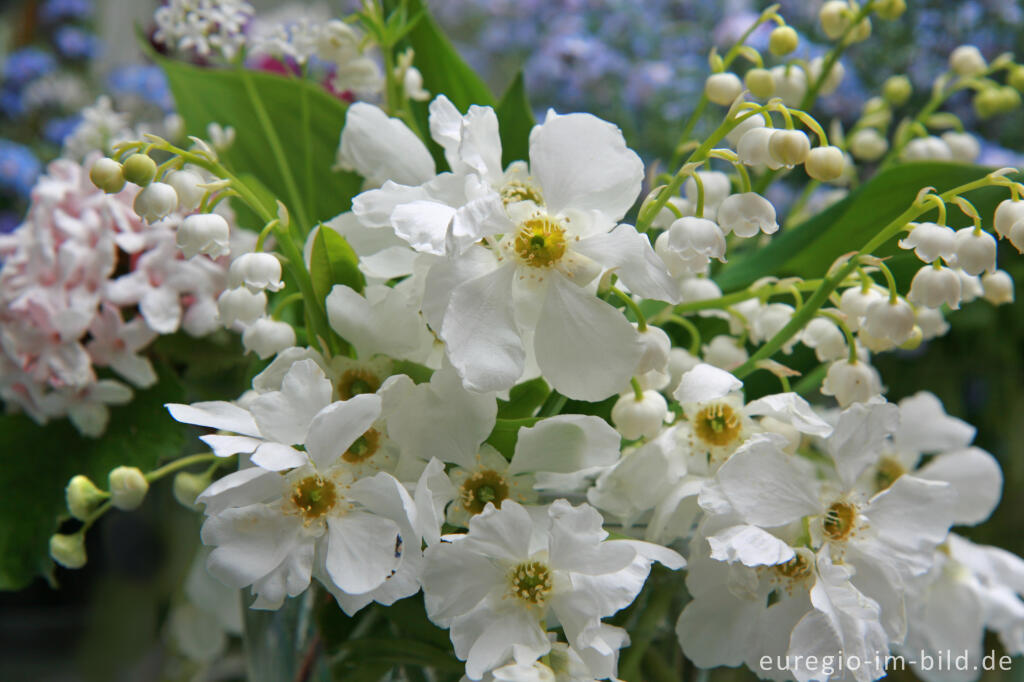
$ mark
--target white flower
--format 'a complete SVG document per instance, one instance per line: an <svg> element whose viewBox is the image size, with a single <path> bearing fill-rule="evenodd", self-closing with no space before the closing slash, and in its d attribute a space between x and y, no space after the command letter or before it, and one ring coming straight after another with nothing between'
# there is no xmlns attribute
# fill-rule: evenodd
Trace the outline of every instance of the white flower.
<svg viewBox="0 0 1024 682"><path fill-rule="evenodd" d="M1000 202L997 207L994 214L994 228L997 234L1001 237L1007 237L1014 225L1024 219L1024 201L1015 201L1012 199L1007 199Z"/></svg>
<svg viewBox="0 0 1024 682"><path fill-rule="evenodd" d="M882 390L881 380L876 370L869 363L859 360L852 363L845 358L834 362L830 365L821 389L822 394L834 396L842 408L854 403L868 401L872 398L881 394Z"/></svg>
<svg viewBox="0 0 1024 682"><path fill-rule="evenodd" d="M431 365L435 339L418 311L418 301L410 295L408 284L404 282L396 286L374 285L367 286L362 296L346 285L335 285L325 301L329 323L339 335L354 346L360 357L370 357L375 354L383 354L398 359L405 359Z"/></svg>
<svg viewBox="0 0 1024 682"><path fill-rule="evenodd" d="M816 146L808 152L804 161L805 170L810 177L818 181L829 182L839 179L843 174L846 167L846 157L842 150L835 146Z"/></svg>
<svg viewBox="0 0 1024 682"><path fill-rule="evenodd" d="M901 249L913 249L916 256L925 263L930 263L940 258L944 259L948 262L953 255L955 233L950 227L930 222L914 224L909 234L898 242Z"/></svg>
<svg viewBox="0 0 1024 682"><path fill-rule="evenodd" d="M677 277L690 276L704 272L712 258L725 262L726 240L723 232L716 223L706 218L684 217L674 221L668 230L656 239L656 251L668 267L670 273Z"/></svg>
<svg viewBox="0 0 1024 682"><path fill-rule="evenodd" d="M953 246L957 265L970 275L978 275L986 271L990 272L996 270L996 254L997 246L994 238L986 231L972 227L967 227L956 231Z"/></svg>
<svg viewBox="0 0 1024 682"><path fill-rule="evenodd" d="M873 337L891 342L894 345L901 345L909 339L913 331L914 321L914 312L912 307L902 298L897 297L893 302L888 299L876 300L868 305L862 330Z"/></svg>
<svg viewBox="0 0 1024 682"><path fill-rule="evenodd" d="M136 196L133 205L135 212L144 220L149 223L153 223L166 217L178 208L178 196L173 186L160 182L152 182L141 190Z"/></svg>
<svg viewBox="0 0 1024 682"><path fill-rule="evenodd" d="M267 300L266 294L262 291L253 292L248 287L239 287L224 290L217 299L218 316L221 324L226 328L246 327L265 315Z"/></svg>
<svg viewBox="0 0 1024 682"><path fill-rule="evenodd" d="M768 147L769 153L778 164L787 167L791 167L803 163L807 158L810 151L810 142L808 136L801 130L777 129L772 134L769 140Z"/></svg>
<svg viewBox="0 0 1024 682"><path fill-rule="evenodd" d="M888 141L875 128L862 128L854 133L850 138L850 150L854 156L861 160L868 161L875 161L881 158L885 154L888 149Z"/></svg>
<svg viewBox="0 0 1024 682"><path fill-rule="evenodd" d="M862 323L869 307L874 302L886 299L885 291L875 285L870 285L866 288L859 286L845 289L840 298L840 309L845 316L848 325L852 331L857 331Z"/></svg>
<svg viewBox="0 0 1024 682"><path fill-rule="evenodd" d="M206 190L200 186L205 181L197 172L186 169L171 172L166 178L166 184L173 187L178 197L178 202L179 209L186 212L195 210L199 205Z"/></svg>
<svg viewBox="0 0 1024 682"><path fill-rule="evenodd" d="M534 518L519 504L509 501L496 510L492 505L471 520L468 535L446 536L447 541L428 547L422 580L428 616L437 624L449 628L457 656L465 661L469 679L480 679L484 673L506 662L516 645L533 657L543 656L551 647L542 623L550 612L560 621L570 645L580 651L601 631L601 621L631 603L642 587L654 560L676 569L686 564L677 553L657 545L627 540L607 541L600 514L587 504L575 507L560 499Z"/></svg>
<svg viewBox="0 0 1024 682"><path fill-rule="evenodd" d="M657 435L664 426L665 420L669 413L668 407L664 397L659 392L652 390L644 390L640 399L632 392L623 393L612 408L611 419L617 430L628 440L635 440L641 438L652 438Z"/></svg>
<svg viewBox="0 0 1024 682"><path fill-rule="evenodd" d="M203 254L215 259L229 253L230 228L224 217L215 213L200 213L187 216L178 227L176 234L176 242L186 258L192 258L199 254ZM144 192L159 183L155 183L142 191Z"/></svg>
<svg viewBox="0 0 1024 682"><path fill-rule="evenodd" d="M154 15L157 26L154 41L182 51L193 50L201 57L207 57L215 50L219 51L227 60L231 60L245 44L246 40L243 29L254 13L253 7L243 0L170 0L169 4L159 8Z"/></svg>
<svg viewBox="0 0 1024 682"><path fill-rule="evenodd" d="M282 269L279 259L271 253L263 253L251 252L242 254L233 260L229 268L229 284L234 287L246 286L253 293L263 290L278 291L285 286L281 280Z"/></svg>
<svg viewBox="0 0 1024 682"><path fill-rule="evenodd" d="M776 160L770 152L769 147L770 142L776 130L772 128L761 126L754 126L749 129L737 140L737 154L744 164L755 166L765 166L772 170L776 170L782 167L781 163Z"/></svg>
<svg viewBox="0 0 1024 682"><path fill-rule="evenodd" d="M805 345L815 350L815 354L820 362L834 361L849 355L844 334L834 322L824 317L816 317L809 322L800 334L800 341Z"/></svg>
<svg viewBox="0 0 1024 682"><path fill-rule="evenodd" d="M922 332L922 338L926 340L938 337L947 333L950 328L941 310L922 306L917 309L915 317L916 323Z"/></svg>
<svg viewBox="0 0 1024 682"><path fill-rule="evenodd" d="M912 280L908 300L918 305L936 308L945 303L952 309L958 309L961 298L961 286L960 277L951 269L944 267L936 267L925 265L919 269Z"/></svg>
<svg viewBox="0 0 1024 682"><path fill-rule="evenodd" d="M935 136L927 136L914 139L907 143L902 151L901 156L904 161L952 161L952 152L948 144L940 138Z"/></svg>
<svg viewBox="0 0 1024 682"><path fill-rule="evenodd" d="M984 290L984 298L994 305L1000 305L1014 302L1014 283L1010 275L1001 269L996 271L985 273L981 278L982 285Z"/></svg>
<svg viewBox="0 0 1024 682"><path fill-rule="evenodd" d="M424 143L399 119L388 117L386 113L376 106L363 102L356 102L347 109L345 124L341 133L336 167L357 172L364 177L367 187L379 187L389 180L404 185L419 185L433 178L436 174L434 161Z"/></svg>
<svg viewBox="0 0 1024 682"><path fill-rule="evenodd" d="M727 174L720 171L698 171L696 174L702 182L704 193L704 217L714 217L723 201L731 194L731 180ZM696 207L698 195L698 189L695 178L691 175L683 185L683 190L690 205Z"/></svg>
<svg viewBox="0 0 1024 682"><path fill-rule="evenodd" d="M954 131L948 131L942 134L941 138L949 147L953 160L962 163L974 163L980 154L980 144L975 136L969 133L962 133Z"/></svg>
<svg viewBox="0 0 1024 682"><path fill-rule="evenodd" d="M257 320L245 328L242 337L242 343L246 350L254 353L261 359L266 359L284 349L295 345L296 338L294 329L290 324L264 317Z"/></svg>
<svg viewBox="0 0 1024 682"><path fill-rule="evenodd" d="M803 68L795 65L777 65L770 70L775 81L775 96L780 97L787 106L794 107L800 106L808 86L808 77Z"/></svg>
<svg viewBox="0 0 1024 682"><path fill-rule="evenodd" d="M725 234L735 233L739 237L747 238L756 236L760 232L767 235L773 234L778 231L775 208L767 199L753 192L747 192L730 196L724 200L717 212L718 223Z"/></svg>
<svg viewBox="0 0 1024 682"><path fill-rule="evenodd" d="M826 95L833 93L841 82L845 74L845 68L840 61L836 61L823 81L819 90L819 94ZM810 82L815 83L821 77L824 58L820 56L812 59L808 66L808 78Z"/></svg>
<svg viewBox="0 0 1024 682"><path fill-rule="evenodd" d="M749 357L744 345L735 338L726 334L722 334L715 337L707 344L702 347L702 354L706 362L721 369L730 370L742 365Z"/></svg>
<svg viewBox="0 0 1024 682"><path fill-rule="evenodd" d="M637 365L636 372L640 374L651 372L661 372L666 369L669 359L669 355L672 348L672 343L666 332L660 328L649 324L643 332L638 331L638 338L643 350L643 352Z"/></svg>

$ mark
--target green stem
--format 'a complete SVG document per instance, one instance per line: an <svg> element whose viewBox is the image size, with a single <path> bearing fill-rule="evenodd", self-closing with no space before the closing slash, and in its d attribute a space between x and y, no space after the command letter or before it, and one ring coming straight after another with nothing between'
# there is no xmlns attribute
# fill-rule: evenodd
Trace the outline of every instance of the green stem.
<svg viewBox="0 0 1024 682"><path fill-rule="evenodd" d="M169 474L174 473L181 469L200 463L219 461L226 462L229 458L221 458L212 453L202 453L184 457L173 461L144 475L147 483L151 483Z"/></svg>
<svg viewBox="0 0 1024 682"><path fill-rule="evenodd" d="M701 335L699 330L695 324L687 318L674 314L670 314L665 317L665 321L677 324L687 330L690 336L690 343L687 351L692 355L697 356L701 345Z"/></svg>
<svg viewBox="0 0 1024 682"><path fill-rule="evenodd" d="M642 402L644 398L643 389L638 380L635 376L630 379L631 386L634 392L634 397L637 402Z"/></svg>
<svg viewBox="0 0 1024 682"><path fill-rule="evenodd" d="M639 332L645 332L647 328L647 323L646 318L635 301L628 295L620 290L613 286L608 290L623 302L633 313L637 320L637 328Z"/></svg>

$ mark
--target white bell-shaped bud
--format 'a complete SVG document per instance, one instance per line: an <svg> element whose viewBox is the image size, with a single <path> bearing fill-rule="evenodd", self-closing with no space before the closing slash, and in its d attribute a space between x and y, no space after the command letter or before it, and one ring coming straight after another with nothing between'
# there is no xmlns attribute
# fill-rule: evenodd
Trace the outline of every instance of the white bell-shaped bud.
<svg viewBox="0 0 1024 682"><path fill-rule="evenodd" d="M179 199L176 191L171 185L160 182L152 182L139 191L134 200L133 205L134 211L144 220L150 224L164 218L177 209Z"/></svg>
<svg viewBox="0 0 1024 682"><path fill-rule="evenodd" d="M264 317L247 327L243 333L242 342L247 351L253 352L261 359L267 359L284 349L295 345L296 341L294 329L289 324Z"/></svg>
<svg viewBox="0 0 1024 682"><path fill-rule="evenodd" d="M865 402L880 394L882 390L881 379L874 367L863 361L849 362L847 358L835 362L830 365L821 388L821 394L834 396L842 408L857 402Z"/></svg>
<svg viewBox="0 0 1024 682"><path fill-rule="evenodd" d="M265 315L267 303L266 294L262 291L253 292L246 287L238 287L231 289L227 289L221 293L217 301L218 313L222 326L232 328L238 325L249 325Z"/></svg>
<svg viewBox="0 0 1024 682"><path fill-rule="evenodd" d="M958 309L961 298L961 283L960 278L956 272L946 267L940 267L924 266L918 270L911 283L911 287L907 297L909 301L919 305L936 308L945 303L952 309Z"/></svg>
<svg viewBox="0 0 1024 682"><path fill-rule="evenodd" d="M229 253L230 228L224 217L217 214L211 213L190 215L183 220L177 230L176 241L186 258L191 258L199 254L203 254L215 259Z"/></svg>
<svg viewBox="0 0 1024 682"><path fill-rule="evenodd" d="M185 169L172 172L166 177L166 183L174 188L178 195L179 201L179 208L184 212L193 211L198 207L206 190L198 186L204 183L203 178L194 171Z"/></svg>
<svg viewBox="0 0 1024 682"><path fill-rule="evenodd" d="M747 238L755 236L760 232L766 234L773 234L779 229L775 209L771 202L757 193L751 192L731 195L723 201L718 210L717 217L718 223L725 234L734 233L740 237Z"/></svg>
<svg viewBox="0 0 1024 682"><path fill-rule="evenodd" d="M133 510L140 506L148 491L149 484L141 470L135 467L120 466L110 471L108 479L111 497L110 502L112 506L124 510Z"/></svg>
<svg viewBox="0 0 1024 682"><path fill-rule="evenodd" d="M923 222L918 224L910 223L912 229L906 237L898 242L900 249L913 249L916 256L925 263L930 263L940 258L948 261L952 258L955 233L951 228L931 222Z"/></svg>
<svg viewBox="0 0 1024 682"><path fill-rule="evenodd" d="M970 227L959 229L955 234L953 247L957 265L970 275L977 275L987 271L992 271L996 269L996 255L997 247L995 239L988 232Z"/></svg>
<svg viewBox="0 0 1024 682"><path fill-rule="evenodd" d="M652 438L658 434L664 425L665 419L669 412L666 400L659 392L652 390L642 391L642 397L639 401L633 392L626 393L621 396L612 408L611 419L616 429L628 440L635 440L641 438Z"/></svg>
<svg viewBox="0 0 1024 682"><path fill-rule="evenodd" d="M272 254L259 252L251 252L240 255L232 261L229 270L229 284L233 287L245 286L253 292L264 290L277 291L285 286L281 280L282 269L280 262L277 257Z"/></svg>

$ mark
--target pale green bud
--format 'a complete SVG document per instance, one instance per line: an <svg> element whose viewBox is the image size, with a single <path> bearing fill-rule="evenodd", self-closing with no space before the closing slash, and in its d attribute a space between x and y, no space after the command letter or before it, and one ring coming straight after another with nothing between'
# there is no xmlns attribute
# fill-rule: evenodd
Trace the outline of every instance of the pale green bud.
<svg viewBox="0 0 1024 682"><path fill-rule="evenodd" d="M775 86L775 80L771 73L768 69L760 68L751 68L745 75L744 81L747 89L756 97L762 99L770 98L774 94Z"/></svg>
<svg viewBox="0 0 1024 682"><path fill-rule="evenodd" d="M99 489L86 475L76 475L71 479L66 487L66 503L71 515L75 518L83 521L87 519L101 502L106 499L109 495Z"/></svg>
<svg viewBox="0 0 1024 682"><path fill-rule="evenodd" d="M1019 91L1024 92L1024 65L1015 65L1008 71L1007 84Z"/></svg>
<svg viewBox="0 0 1024 682"><path fill-rule="evenodd" d="M201 506L196 503L196 498L211 484L211 477L207 474L197 474L183 471L176 474L173 483L173 493L176 500L184 507L195 510Z"/></svg>
<svg viewBox="0 0 1024 682"><path fill-rule="evenodd" d="M874 7L875 13L881 18L885 20L896 20L905 12L907 8L905 0L876 0Z"/></svg>
<svg viewBox="0 0 1024 682"><path fill-rule="evenodd" d="M824 182L835 180L841 176L845 167L845 155L837 146L823 146L811 149L804 162L805 170L811 178Z"/></svg>
<svg viewBox="0 0 1024 682"><path fill-rule="evenodd" d="M83 532L78 532L70 535L57 533L51 536L49 543L49 552L52 559L59 564L70 569L80 569L87 563Z"/></svg>
<svg viewBox="0 0 1024 682"><path fill-rule="evenodd" d="M140 469L133 467L120 466L112 470L109 475L109 484L112 506L124 510L133 510L140 506L148 490L149 485Z"/></svg>
<svg viewBox="0 0 1024 682"><path fill-rule="evenodd" d="M823 4L819 12L819 20L823 30L827 37L834 40L839 38L849 25L850 19L850 9L847 3L840 0L830 0Z"/></svg>
<svg viewBox="0 0 1024 682"><path fill-rule="evenodd" d="M909 78L903 75L895 75L888 78L885 82L882 89L883 97L894 106L900 106L906 103L912 93L912 86Z"/></svg>
<svg viewBox="0 0 1024 682"><path fill-rule="evenodd" d="M120 192L123 188L125 184L125 178L122 165L116 161L112 159L104 157L97 160L90 169L90 179L95 186L110 194Z"/></svg>
<svg viewBox="0 0 1024 682"><path fill-rule="evenodd" d="M771 32L769 40L769 49L772 54L778 56L783 56L791 53L798 47L799 41L799 37L796 31L792 27L783 25L777 27Z"/></svg>
<svg viewBox="0 0 1024 682"><path fill-rule="evenodd" d="M137 153L128 157L123 164L123 173L125 179L140 186L147 186L155 177L157 169L156 163L146 154Z"/></svg>

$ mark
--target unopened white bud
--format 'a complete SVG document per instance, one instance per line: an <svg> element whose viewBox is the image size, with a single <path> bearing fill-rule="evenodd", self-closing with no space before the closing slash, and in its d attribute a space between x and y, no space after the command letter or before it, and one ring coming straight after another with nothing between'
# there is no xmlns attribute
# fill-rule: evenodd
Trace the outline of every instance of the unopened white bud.
<svg viewBox="0 0 1024 682"><path fill-rule="evenodd" d="M95 186L107 193L116 193L122 190L126 182L122 165L116 161L112 159L104 157L96 160L90 169L89 176Z"/></svg>
<svg viewBox="0 0 1024 682"><path fill-rule="evenodd" d="M809 176L816 180L827 182L840 178L845 168L846 157L840 148L831 145L811 149L804 162L805 169Z"/></svg>
<svg viewBox="0 0 1024 682"><path fill-rule="evenodd" d="M984 292L980 277L967 274L961 268L956 268L955 271L959 279L961 286L961 303L969 303L983 296Z"/></svg>
<svg viewBox="0 0 1024 682"><path fill-rule="evenodd" d="M976 137L969 133L962 133L954 131L947 131L941 135L941 139L945 142L950 150L952 160L964 163L974 163L980 154L981 148Z"/></svg>
<svg viewBox="0 0 1024 682"><path fill-rule="evenodd" d="M667 250L683 262L693 273L706 266L711 257L725 263L726 240L723 233L716 223L705 218L685 217L677 220L671 225L668 232Z"/></svg>
<svg viewBox="0 0 1024 682"><path fill-rule="evenodd" d="M198 173L190 170L179 170L171 173L166 177L166 183L173 187L177 193L179 200L179 208L185 212L193 211L198 207L206 190L198 186L205 181Z"/></svg>
<svg viewBox="0 0 1024 682"><path fill-rule="evenodd" d="M948 144L940 138L935 136L928 136L911 140L902 151L901 157L906 161L950 161L953 157Z"/></svg>
<svg viewBox="0 0 1024 682"><path fill-rule="evenodd" d="M885 299L886 295L878 287L870 286L866 291L859 285L845 290L841 296L839 307L847 319L847 323L851 331L857 331L870 305L876 301Z"/></svg>
<svg viewBox="0 0 1024 682"><path fill-rule="evenodd" d="M978 275L986 271L992 271L996 269L996 259L997 245L994 238L987 232L983 230L977 230L973 227L967 227L956 231L954 239L954 251L957 265L970 275Z"/></svg>
<svg viewBox="0 0 1024 682"><path fill-rule="evenodd" d="M198 509L200 505L196 504L196 498L211 484L211 477L205 473L193 473L182 471L176 474L174 479L172 488L175 499L183 506L190 509Z"/></svg>
<svg viewBox="0 0 1024 682"><path fill-rule="evenodd" d="M866 161L875 161L882 157L888 149L888 141L875 128L864 128L855 132L850 138L849 144L851 153L858 159Z"/></svg>
<svg viewBox="0 0 1024 682"><path fill-rule="evenodd" d="M222 292L218 298L217 303L220 322L224 327L231 328L237 325L248 325L265 315L267 300L266 294L262 291L254 292L245 287L236 287Z"/></svg>
<svg viewBox="0 0 1024 682"><path fill-rule="evenodd" d="M952 258L955 233L951 228L931 222L923 222L917 224L911 223L912 230L906 237L898 242L899 247L903 249L913 249L916 256L925 263L930 263L940 258L948 261Z"/></svg>
<svg viewBox="0 0 1024 682"><path fill-rule="evenodd" d="M916 310L916 327L922 331L922 340L926 340L936 338L945 334L949 331L950 327L940 309L921 306Z"/></svg>
<svg viewBox="0 0 1024 682"><path fill-rule="evenodd" d="M635 371L636 375L654 371L662 372L666 367L671 347L671 340L663 329L649 324L644 332L638 332L638 338L643 350Z"/></svg>
<svg viewBox="0 0 1024 682"><path fill-rule="evenodd" d="M611 419L616 429L628 440L635 440L641 438L652 438L658 434L664 425L665 419L668 414L668 408L666 400L659 392L652 390L647 390L642 392L642 399L638 400L633 392L626 393L621 396L612 408Z"/></svg>
<svg viewBox="0 0 1024 682"><path fill-rule="evenodd" d="M763 128L767 125L765 115L761 113L757 113L749 116L736 125L726 136L727 141L735 147L746 132L756 128ZM742 115L746 115L750 112L742 112Z"/></svg>
<svg viewBox="0 0 1024 682"><path fill-rule="evenodd" d="M950 68L958 75L968 77L978 75L986 71L988 67L985 59L978 48L973 45L962 45L954 49L950 55L949 60Z"/></svg>
<svg viewBox="0 0 1024 682"><path fill-rule="evenodd" d="M724 106L730 105L743 90L743 85L738 76L730 72L714 73L708 77L705 84L705 93L711 102Z"/></svg>
<svg viewBox="0 0 1024 682"><path fill-rule="evenodd" d="M1014 285L1013 279L1009 274L1002 270L997 270L985 274L981 277L981 281L984 291L984 299L995 305L1000 305L1014 302L1015 298Z"/></svg>
<svg viewBox="0 0 1024 682"><path fill-rule="evenodd" d="M847 356L848 350L844 334L835 323L825 317L816 317L809 322L801 334L801 342L808 347L813 348L817 357L820 362L834 361Z"/></svg>
<svg viewBox="0 0 1024 682"><path fill-rule="evenodd" d="M285 286L281 280L282 271L280 262L276 256L268 253L251 252L240 255L232 261L229 270L229 286L238 287L244 285L254 292L266 289L276 292Z"/></svg>
<svg viewBox="0 0 1024 682"><path fill-rule="evenodd" d="M186 258L192 258L199 254L204 254L214 259L229 253L230 228L225 218L219 214L211 213L201 213L188 216L179 225L176 236L176 242Z"/></svg>
<svg viewBox="0 0 1024 682"><path fill-rule="evenodd" d="M880 394L882 389L880 377L874 367L867 363L859 360L853 363L844 358L835 362L830 365L821 388L821 394L834 396L842 408L857 402L865 402Z"/></svg>
<svg viewBox="0 0 1024 682"><path fill-rule="evenodd" d="M243 345L247 350L255 353L261 359L267 359L284 349L295 345L296 341L294 329L287 323L273 320L269 318L261 318L245 329L242 339Z"/></svg>
<svg viewBox="0 0 1024 682"><path fill-rule="evenodd" d="M705 217L713 217L719 206L731 194L731 181L728 175L720 171L698 171L697 175L701 181L704 193L704 211ZM695 206L698 194L697 184L693 177L689 177L684 184L684 192L691 205Z"/></svg>
<svg viewBox="0 0 1024 682"><path fill-rule="evenodd" d="M729 196L722 203L718 210L717 217L719 225L725 234L734 233L739 237L746 238L752 237L761 232L765 234L774 234L778 229L775 209L771 202L753 191Z"/></svg>
<svg viewBox="0 0 1024 682"><path fill-rule="evenodd" d="M133 203L134 211L149 224L162 219L177 209L178 205L178 195L172 186L161 182L152 182L141 190L136 196Z"/></svg>
<svg viewBox="0 0 1024 682"><path fill-rule="evenodd" d="M808 85L808 78L804 69L794 65L778 65L771 69L775 85L775 95L782 99L783 103L791 107L796 107L800 105L807 91Z"/></svg>
<svg viewBox="0 0 1024 682"><path fill-rule="evenodd" d="M50 537L49 544L49 553L52 559L65 568L74 569L82 568L87 562L83 532L78 532L73 534L55 534Z"/></svg>
<svg viewBox="0 0 1024 682"><path fill-rule="evenodd" d="M803 163L807 158L811 148L808 136L803 131L779 129L773 132L769 141L769 152L776 162L784 166L791 167Z"/></svg>
<svg viewBox="0 0 1024 682"><path fill-rule="evenodd" d="M996 233L1001 237L1008 237L1012 227L1016 223L1024 220L1024 201L1020 200L1006 199L999 203L995 211L994 218L994 228Z"/></svg>
<svg viewBox="0 0 1024 682"><path fill-rule="evenodd" d="M916 304L936 308L946 303L951 309L958 309L961 298L961 282L957 273L946 267L935 267L927 265L918 270L913 279L907 299Z"/></svg>
<svg viewBox="0 0 1024 682"><path fill-rule="evenodd" d="M742 134L737 143L737 155L744 164L754 166L766 166L774 171L783 165L775 160L770 151L769 144L776 130L771 128L763 127L755 127Z"/></svg>
<svg viewBox="0 0 1024 682"><path fill-rule="evenodd" d="M914 323L914 310L904 299L898 298L894 301L879 300L870 304L866 312L863 329L871 336L890 341L895 345L900 345L909 339L913 331Z"/></svg>
<svg viewBox="0 0 1024 682"><path fill-rule="evenodd" d="M691 302L714 299L722 297L722 292L719 286L711 279L707 277L688 277L680 281L680 292L681 302Z"/></svg>
<svg viewBox="0 0 1024 682"><path fill-rule="evenodd" d="M725 370L732 370L744 363L749 357L745 347L737 343L737 339L725 334L714 337L709 344L705 344L702 348L702 353L707 363Z"/></svg>
<svg viewBox="0 0 1024 682"><path fill-rule="evenodd" d="M102 491L85 475L76 475L69 482L66 488L65 493L67 507L73 517L82 521L86 520L99 505L109 496Z"/></svg>
<svg viewBox="0 0 1024 682"><path fill-rule="evenodd" d="M142 471L135 467L120 466L110 471L108 479L111 498L111 505L121 510L133 510L140 506L148 491L149 485Z"/></svg>

